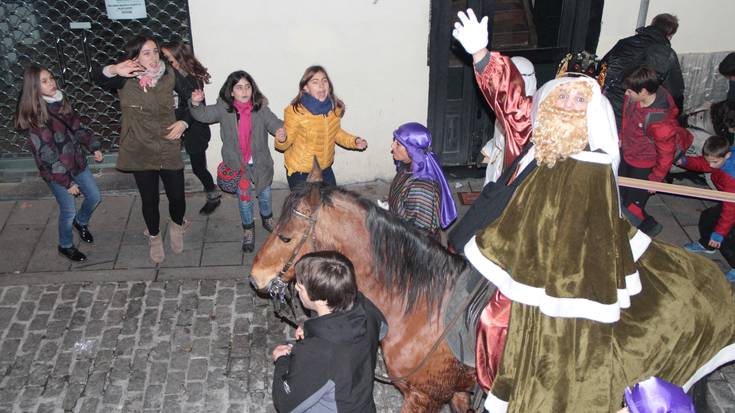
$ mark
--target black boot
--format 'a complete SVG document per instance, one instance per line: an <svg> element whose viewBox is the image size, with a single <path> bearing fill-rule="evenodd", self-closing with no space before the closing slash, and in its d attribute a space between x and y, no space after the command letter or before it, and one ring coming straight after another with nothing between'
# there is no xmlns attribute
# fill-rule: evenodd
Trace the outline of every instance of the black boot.
<svg viewBox="0 0 735 413"><path fill-rule="evenodd" d="M272 233L272 232L274 228L274 223L273 216L272 214L268 216L267 217L262 215L261 214L262 225L264 229L270 233Z"/></svg>
<svg viewBox="0 0 735 413"><path fill-rule="evenodd" d="M84 261L88 258L84 254L80 252L77 248L73 246L68 248L63 248L59 245L58 250L60 255L72 261L79 262Z"/></svg>
<svg viewBox="0 0 735 413"><path fill-rule="evenodd" d="M645 233L650 237L654 237L660 233L662 229L662 225L656 221L651 215L645 217L638 227L638 229Z"/></svg>
<svg viewBox="0 0 735 413"><path fill-rule="evenodd" d="M73 226L78 232L82 240L87 243L93 243L94 241L93 235L91 233L88 228L88 225L83 225L79 224L75 219L73 222Z"/></svg>
<svg viewBox="0 0 735 413"><path fill-rule="evenodd" d="M207 193L207 200L205 204L199 211L199 215L208 215L212 214L221 203L221 193L216 189Z"/></svg>
<svg viewBox="0 0 735 413"><path fill-rule="evenodd" d="M244 232L242 243L242 252L254 252L254 229L255 225L253 223L249 225L242 225Z"/></svg>

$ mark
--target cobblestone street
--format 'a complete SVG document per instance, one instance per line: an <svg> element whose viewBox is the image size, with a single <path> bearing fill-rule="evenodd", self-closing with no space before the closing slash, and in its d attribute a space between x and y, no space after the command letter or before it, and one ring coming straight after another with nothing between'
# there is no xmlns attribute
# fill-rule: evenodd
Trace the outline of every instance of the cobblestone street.
<svg viewBox="0 0 735 413"><path fill-rule="evenodd" d="M91 258L85 263L73 265L55 254L57 213L53 199L0 201L0 380L0 412L275 412L270 397L272 368L270 350L293 335L292 329L274 317L269 300L256 296L246 279L253 255L240 252L241 233L234 200L227 199L214 215L206 218L189 212L193 228L187 233L185 253L178 255L168 254L163 265L154 266L149 262L137 197L130 195L105 196L90 225L96 236L95 244L79 246ZM680 246L696 235L696 219L704 204L696 200L659 196L648 207L664 226L661 238ZM707 394L711 413L735 412L735 366L730 365L709 376ZM379 413L398 412L403 399L393 386L376 383L375 398ZM350 187L373 200L387 193L387 183L380 182ZM278 212L286 190L275 190L274 203ZM203 200L201 194L193 194L187 199L194 210ZM258 224L256 231L256 249L262 244L266 234ZM722 264L722 258L715 254L713 258Z"/></svg>

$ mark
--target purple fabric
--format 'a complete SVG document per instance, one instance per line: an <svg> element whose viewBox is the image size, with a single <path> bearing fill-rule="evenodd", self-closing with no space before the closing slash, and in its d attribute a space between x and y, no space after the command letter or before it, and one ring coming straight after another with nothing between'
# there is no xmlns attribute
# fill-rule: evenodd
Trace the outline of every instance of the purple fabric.
<svg viewBox="0 0 735 413"><path fill-rule="evenodd" d="M440 221L442 228L448 227L457 217L456 207L449 187L444 176L438 159L431 149L432 140L430 131L420 123L412 122L401 125L393 134L394 138L405 147L411 160L411 169L415 178L431 180L437 183L441 190L441 212ZM402 162L396 160L397 169Z"/></svg>
<svg viewBox="0 0 735 413"><path fill-rule="evenodd" d="M631 413L695 413L694 407L691 401L682 388L675 385L665 380L655 377L650 378L625 389L625 398L627 406Z"/></svg>

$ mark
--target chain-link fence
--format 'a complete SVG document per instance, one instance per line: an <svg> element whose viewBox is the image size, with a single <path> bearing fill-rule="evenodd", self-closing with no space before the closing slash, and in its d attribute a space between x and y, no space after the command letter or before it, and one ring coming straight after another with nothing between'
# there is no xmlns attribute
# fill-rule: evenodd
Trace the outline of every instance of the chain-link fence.
<svg viewBox="0 0 735 413"><path fill-rule="evenodd" d="M120 126L119 106L116 95L110 91L99 88L90 79L90 70L97 64L109 64L122 59L124 46L128 38L136 34L150 32L163 41L179 39L190 40L191 36L188 6L187 0L145 0L147 17L139 20L111 20L107 18L104 0L55 0L12 1L4 0L0 5L0 158L28 156L29 150L25 136L14 129L13 120L16 104L22 85L22 75L25 67L34 63L48 68L57 78L59 86L70 99L73 108L81 114L83 124L93 130L102 141L104 150L116 150ZM90 29L71 29L71 25L84 27L89 22Z"/></svg>

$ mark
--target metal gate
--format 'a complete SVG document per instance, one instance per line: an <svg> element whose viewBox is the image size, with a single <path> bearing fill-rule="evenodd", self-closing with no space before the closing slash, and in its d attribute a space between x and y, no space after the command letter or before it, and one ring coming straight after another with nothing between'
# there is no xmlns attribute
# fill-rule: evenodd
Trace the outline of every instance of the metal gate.
<svg viewBox="0 0 735 413"><path fill-rule="evenodd" d="M30 152L25 136L14 129L13 120L17 100L21 90L23 70L30 64L38 64L47 68L56 76L59 86L70 99L73 108L80 113L84 125L92 129L101 140L105 151L116 150L120 127L120 113L116 95L95 85L90 78L92 66L99 64L109 64L122 60L127 39L136 34L149 32L164 41L181 39L191 41L191 32L187 0L145 0L147 18L138 20L111 20L107 18L104 0L56 0L6 1L0 3L0 138L0 158L11 158L28 156Z"/></svg>

